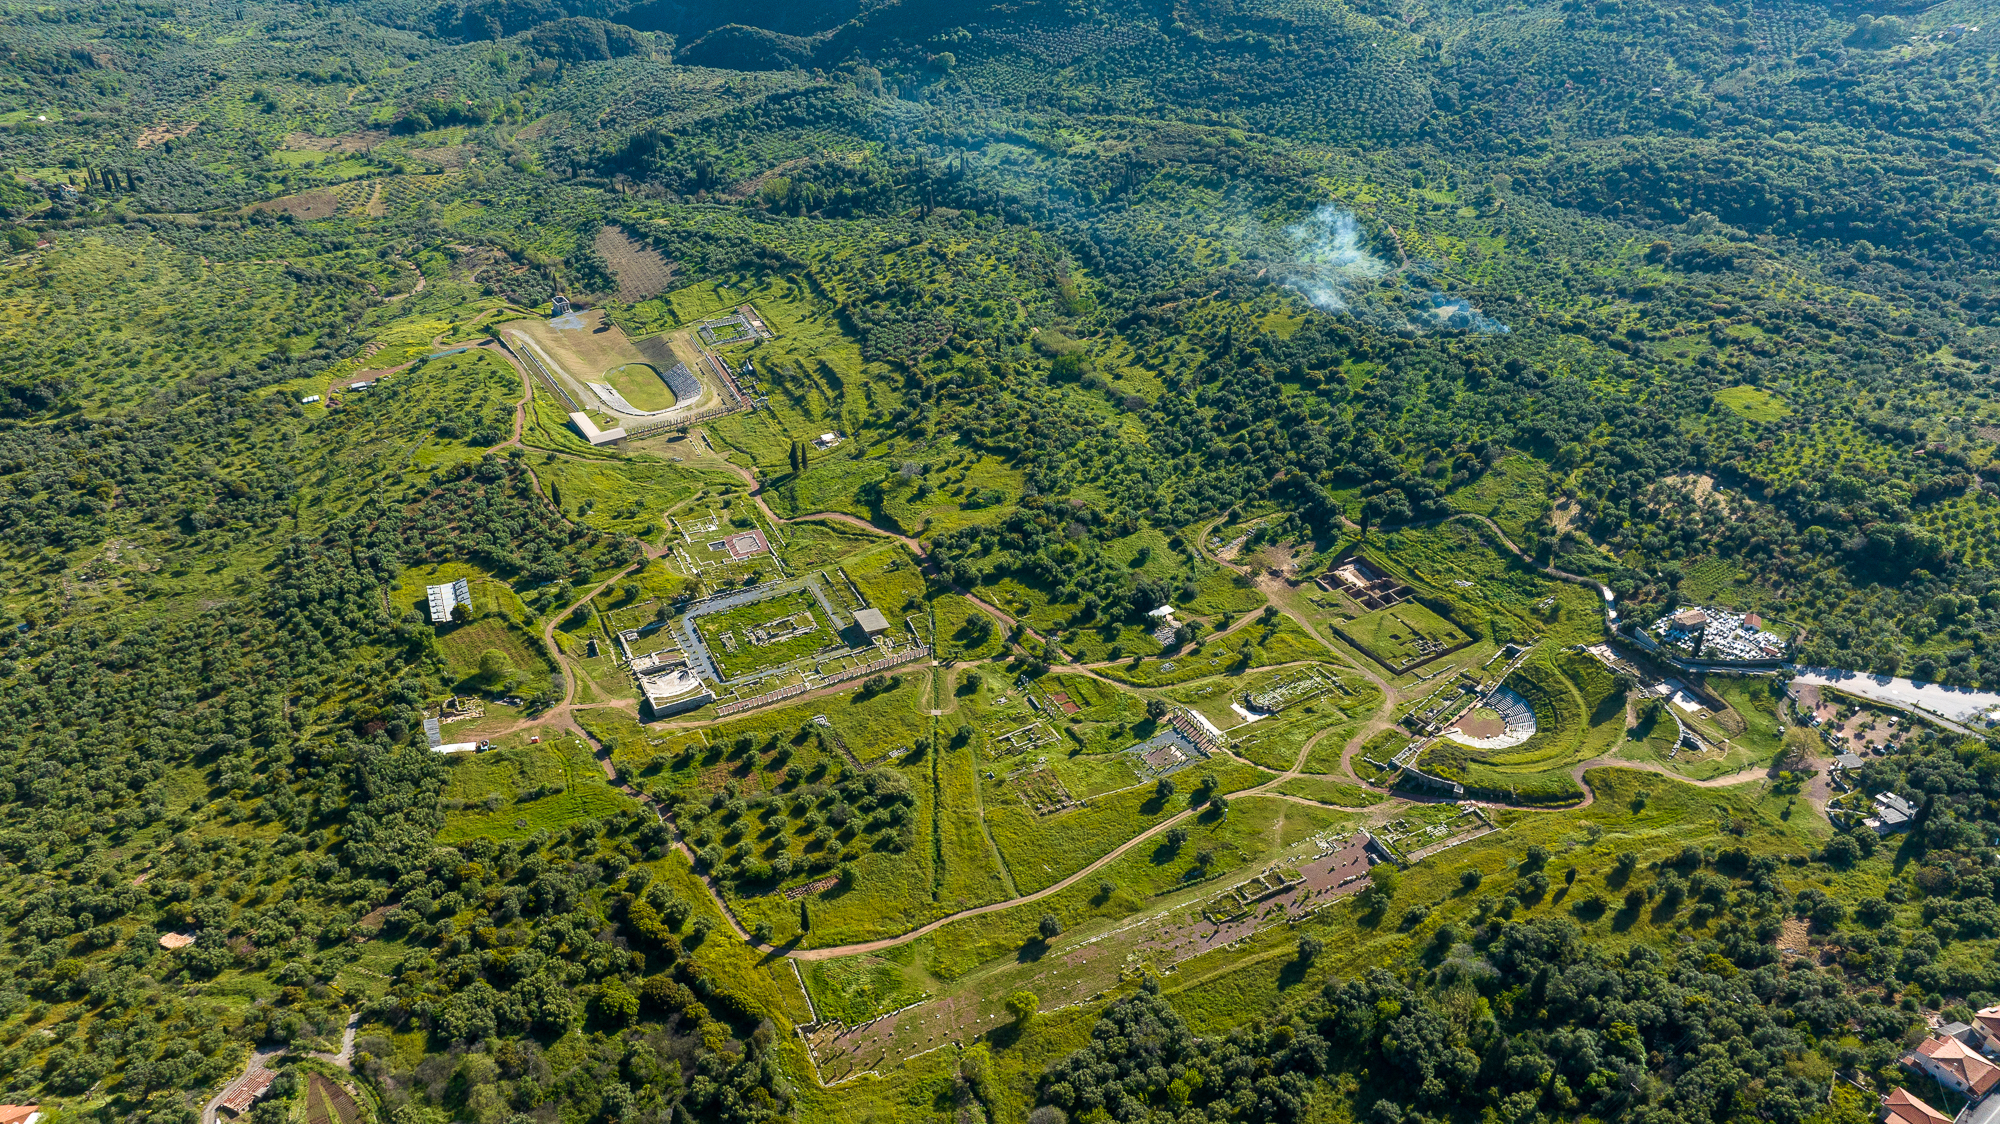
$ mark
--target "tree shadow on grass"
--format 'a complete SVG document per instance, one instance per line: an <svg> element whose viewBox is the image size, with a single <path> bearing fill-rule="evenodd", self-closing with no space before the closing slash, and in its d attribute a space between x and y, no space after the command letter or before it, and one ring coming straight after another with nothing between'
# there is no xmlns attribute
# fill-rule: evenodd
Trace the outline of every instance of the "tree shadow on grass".
<svg viewBox="0 0 2000 1124"><path fill-rule="evenodd" d="M1017 963L1036 963L1046 957L1052 949L1050 942L1039 936L1032 938L1017 951Z"/></svg>
<svg viewBox="0 0 2000 1124"><path fill-rule="evenodd" d="M1278 987L1281 992L1289 989L1303 982L1310 966L1308 961L1298 958L1294 958L1286 963L1279 972L1277 977Z"/></svg>
<svg viewBox="0 0 2000 1124"><path fill-rule="evenodd" d="M800 946L806 934L799 932L780 944L773 945L770 950L762 954L760 961L760 966L769 966L786 958Z"/></svg>
<svg viewBox="0 0 2000 1124"><path fill-rule="evenodd" d="M1009 1021L996 1026L987 1033L987 1037L993 1046L1004 1049L1016 1045L1024 1036L1027 1027L1021 1022Z"/></svg>

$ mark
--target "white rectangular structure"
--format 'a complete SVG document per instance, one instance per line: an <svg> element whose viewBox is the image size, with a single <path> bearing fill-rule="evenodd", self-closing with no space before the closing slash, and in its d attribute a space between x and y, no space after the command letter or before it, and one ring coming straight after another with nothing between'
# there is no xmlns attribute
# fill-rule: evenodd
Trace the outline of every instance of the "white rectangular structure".
<svg viewBox="0 0 2000 1124"><path fill-rule="evenodd" d="M465 579L459 579L452 582L427 586L428 607L432 624L445 623L451 620L453 608L459 604L471 605L469 585Z"/></svg>
<svg viewBox="0 0 2000 1124"><path fill-rule="evenodd" d="M584 438L592 445L608 444L625 439L626 432L623 426L607 430L599 430L587 415L581 412L573 412L569 414L570 420Z"/></svg>

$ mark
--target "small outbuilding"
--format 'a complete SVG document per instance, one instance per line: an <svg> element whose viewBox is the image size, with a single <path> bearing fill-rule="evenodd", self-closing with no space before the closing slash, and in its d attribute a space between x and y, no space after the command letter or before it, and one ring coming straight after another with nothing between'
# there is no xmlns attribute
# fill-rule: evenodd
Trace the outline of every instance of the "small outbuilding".
<svg viewBox="0 0 2000 1124"><path fill-rule="evenodd" d="M859 610L854 614L854 622L871 639L887 632L889 628L889 623L885 615L878 609L870 607Z"/></svg>
<svg viewBox="0 0 2000 1124"><path fill-rule="evenodd" d="M459 579L452 582L426 586L430 619L434 624L450 622L455 605L462 604L470 607L472 603L467 579Z"/></svg>
<svg viewBox="0 0 2000 1124"><path fill-rule="evenodd" d="M585 412L571 412L568 417L581 436L593 446L609 444L624 440L627 434L623 426L601 431Z"/></svg>

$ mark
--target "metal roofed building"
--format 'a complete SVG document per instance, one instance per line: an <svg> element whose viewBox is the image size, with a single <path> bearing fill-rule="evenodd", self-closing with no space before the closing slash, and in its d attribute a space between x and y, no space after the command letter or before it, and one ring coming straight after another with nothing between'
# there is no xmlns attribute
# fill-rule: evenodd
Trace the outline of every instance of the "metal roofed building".
<svg viewBox="0 0 2000 1124"><path fill-rule="evenodd" d="M427 596L431 623L445 623L451 621L453 610L457 604L472 605L469 584L464 578L452 582L427 586Z"/></svg>
<svg viewBox="0 0 2000 1124"><path fill-rule="evenodd" d="M1909 829L1912 825L1917 809L1903 797L1893 792L1882 792L1874 797L1876 814L1863 820L1864 825L1870 827L1880 836Z"/></svg>

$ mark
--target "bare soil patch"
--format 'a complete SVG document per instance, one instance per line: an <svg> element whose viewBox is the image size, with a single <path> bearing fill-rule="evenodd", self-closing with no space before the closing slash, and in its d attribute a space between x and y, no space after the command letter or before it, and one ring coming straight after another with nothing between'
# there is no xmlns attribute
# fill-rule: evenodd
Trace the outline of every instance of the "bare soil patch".
<svg viewBox="0 0 2000 1124"><path fill-rule="evenodd" d="M199 127L199 122L187 123L163 123L150 126L143 130L135 142L135 148L142 150L163 144L168 141L181 138L190 134Z"/></svg>
<svg viewBox="0 0 2000 1124"><path fill-rule="evenodd" d="M303 132L293 132L286 137L285 147L292 150L349 153L365 151L389 139L390 133L385 130L365 130L329 137L323 137Z"/></svg>
<svg viewBox="0 0 2000 1124"><path fill-rule="evenodd" d="M311 219L323 219L338 215L344 208L342 202L336 191L330 188L320 188L254 204L246 210L288 213L297 217Z"/></svg>
<svg viewBox="0 0 2000 1124"><path fill-rule="evenodd" d="M411 150L413 155L446 171L462 169L469 163L474 153L470 146L459 144Z"/></svg>
<svg viewBox="0 0 2000 1124"><path fill-rule="evenodd" d="M629 303L659 294L669 288L675 273L675 266L656 251L632 238L620 227L608 225L600 229L595 239L595 250L606 259L618 281L617 299Z"/></svg>
<svg viewBox="0 0 2000 1124"><path fill-rule="evenodd" d="M401 903L388 903L377 908L364 915L356 921L355 928L373 931L379 930L384 923L388 914Z"/></svg>
<svg viewBox="0 0 2000 1124"><path fill-rule="evenodd" d="M359 1124L363 1117L361 1108L348 1091L338 1083L323 1075L315 1073L309 1079L307 1118L309 1124Z"/></svg>
<svg viewBox="0 0 2000 1124"><path fill-rule="evenodd" d="M1456 723L1458 730L1467 737L1480 739L1497 737L1505 733L1505 722L1496 714L1489 711L1481 710L1467 716Z"/></svg>

